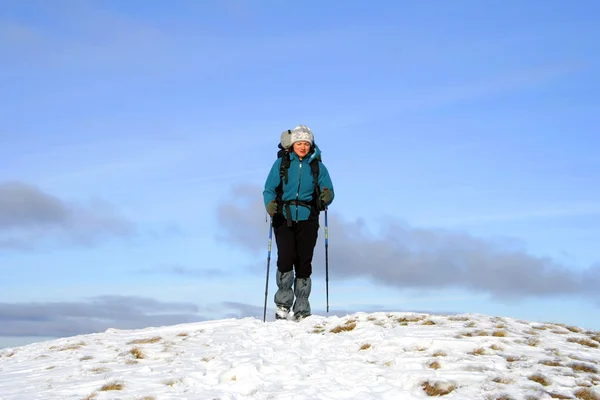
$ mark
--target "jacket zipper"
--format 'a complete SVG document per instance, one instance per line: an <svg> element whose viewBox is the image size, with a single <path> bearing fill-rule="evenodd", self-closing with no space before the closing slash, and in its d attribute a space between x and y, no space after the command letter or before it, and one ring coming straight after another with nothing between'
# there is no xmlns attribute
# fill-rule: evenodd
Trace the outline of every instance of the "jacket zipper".
<svg viewBox="0 0 600 400"><path fill-rule="evenodd" d="M301 184L302 172L302 160L300 160L299 169L299 175L297 191L296 196L296 222L298 221L299 215L299 203L298 205L299 197L299 192Z"/></svg>

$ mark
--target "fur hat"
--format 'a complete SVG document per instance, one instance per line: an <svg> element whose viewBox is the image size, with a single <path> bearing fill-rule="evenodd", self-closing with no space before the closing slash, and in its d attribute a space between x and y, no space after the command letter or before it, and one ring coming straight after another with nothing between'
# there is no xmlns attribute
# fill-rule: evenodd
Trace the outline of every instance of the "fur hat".
<svg viewBox="0 0 600 400"><path fill-rule="evenodd" d="M309 142L312 147L314 143L314 137L312 131L308 127L303 125L300 125L292 130L291 135L290 146L297 142L304 141Z"/></svg>

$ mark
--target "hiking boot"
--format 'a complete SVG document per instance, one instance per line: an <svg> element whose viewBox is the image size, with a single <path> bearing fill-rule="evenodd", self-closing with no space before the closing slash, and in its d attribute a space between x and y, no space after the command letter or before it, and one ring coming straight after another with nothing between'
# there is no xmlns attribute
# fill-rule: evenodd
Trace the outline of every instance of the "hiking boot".
<svg viewBox="0 0 600 400"><path fill-rule="evenodd" d="M290 309L286 307L278 306L277 306L275 315L275 319L287 319Z"/></svg>

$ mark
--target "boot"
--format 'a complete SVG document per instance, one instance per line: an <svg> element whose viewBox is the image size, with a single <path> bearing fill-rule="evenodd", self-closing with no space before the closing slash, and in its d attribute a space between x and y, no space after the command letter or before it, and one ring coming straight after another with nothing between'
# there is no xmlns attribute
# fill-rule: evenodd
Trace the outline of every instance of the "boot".
<svg viewBox="0 0 600 400"><path fill-rule="evenodd" d="M284 272L277 270L276 277L276 282L278 289L275 294L274 301L277 307L275 317L277 319L286 319L293 303L294 298L294 294L292 290L292 286L294 281L294 271Z"/></svg>
<svg viewBox="0 0 600 400"><path fill-rule="evenodd" d="M294 292L296 300L293 306L294 318L298 320L299 319L305 318L311 315L311 309L309 301L309 297L311 292L311 278L296 278L294 284Z"/></svg>

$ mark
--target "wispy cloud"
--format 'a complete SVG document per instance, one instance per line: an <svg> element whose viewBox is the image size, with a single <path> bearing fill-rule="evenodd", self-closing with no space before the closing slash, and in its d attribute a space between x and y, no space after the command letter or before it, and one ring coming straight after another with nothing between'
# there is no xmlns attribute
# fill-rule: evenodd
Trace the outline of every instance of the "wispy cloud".
<svg viewBox="0 0 600 400"><path fill-rule="evenodd" d="M0 303L0 336L69 336L103 331L109 328L135 329L153 326L169 325L205 320L202 316L198 315L199 308L195 305L190 303L162 302L149 298L125 296L101 296L88 301L76 302L18 303Z"/></svg>
<svg viewBox="0 0 600 400"><path fill-rule="evenodd" d="M510 240L485 240L461 232L438 229L421 229L407 226L391 219L378 235L370 232L364 220L347 221L340 215L330 211L329 222L330 242L329 255L331 265L337 266L330 269L330 276L336 279L365 278L382 285L400 288L429 289L463 289L476 293L488 294L496 299L515 300L533 297L583 296L599 301L600 297L596 289L600 283L600 264L581 270L572 269L549 258L533 256ZM265 250L268 225L264 221L264 211L260 188L247 186L234 189L231 198L239 200L221 205L218 210L218 217L222 230L219 238L225 242L241 247L257 255ZM316 257L321 250L319 244Z"/></svg>
<svg viewBox="0 0 600 400"><path fill-rule="evenodd" d="M100 200L91 201L89 205L73 204L43 191L37 187L20 182L5 182L0 184L0 248L33 248L45 242L67 242L80 245L91 245L101 238L113 236L128 236L134 233L134 225L119 214L112 205L107 202Z"/></svg>
<svg viewBox="0 0 600 400"><path fill-rule="evenodd" d="M216 277L222 277L229 274L227 271L214 268L190 268L180 264L159 264L158 266L151 268L145 268L138 271L141 274L150 274L169 275L185 277L207 278Z"/></svg>

